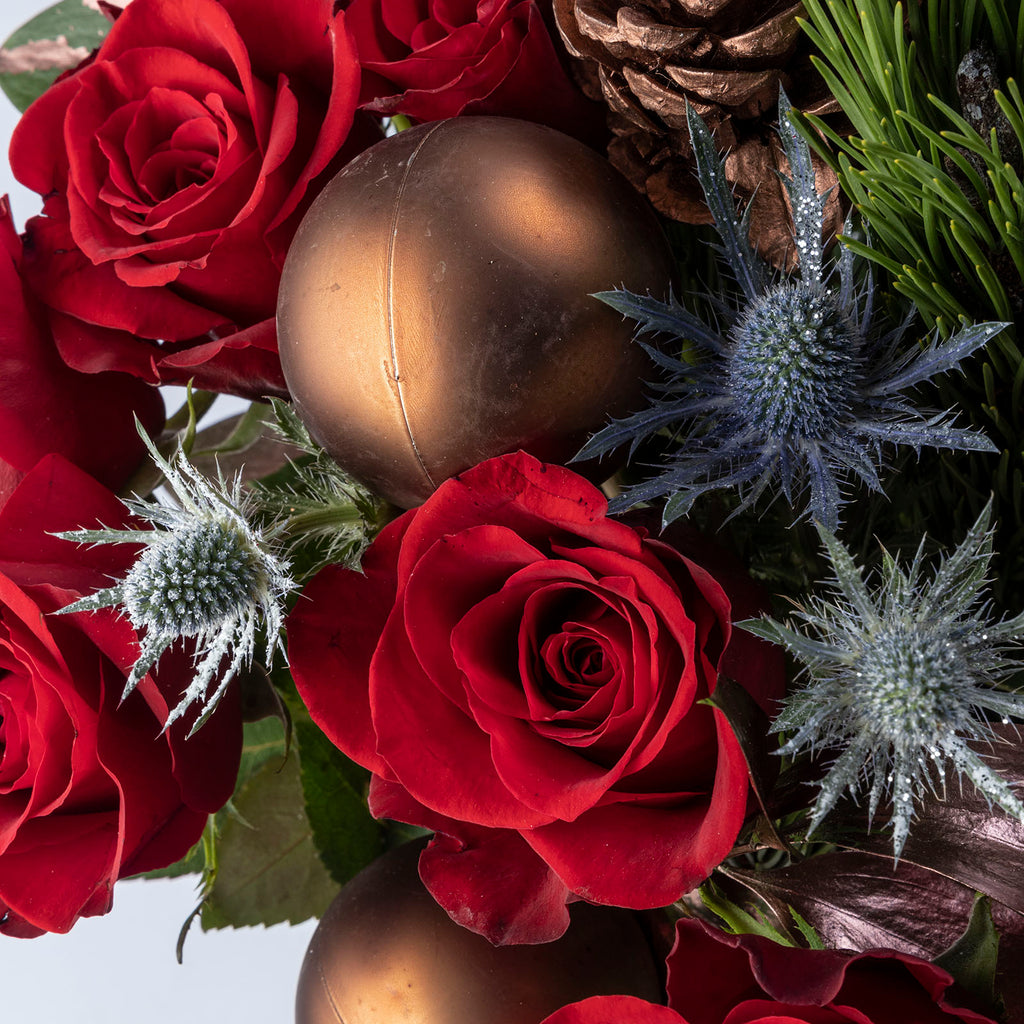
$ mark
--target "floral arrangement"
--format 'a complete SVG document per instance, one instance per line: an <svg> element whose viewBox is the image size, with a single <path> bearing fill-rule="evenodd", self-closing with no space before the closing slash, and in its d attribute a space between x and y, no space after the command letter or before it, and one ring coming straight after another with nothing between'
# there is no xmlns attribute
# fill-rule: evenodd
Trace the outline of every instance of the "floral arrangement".
<svg viewBox="0 0 1024 1024"><path fill-rule="evenodd" d="M548 1024L1024 1022L1024 741L1024 566L1021 324L1024 7L1018 0L803 0L797 3L381 0L62 0L19 30L0 50L0 86L23 112L9 151L13 174L41 198L20 235L4 201L0 231L0 934L27 939L115 909L120 878L195 874L200 905L184 909L179 950L195 920L205 929L323 917L342 885L415 848L415 884L455 931L445 978L456 978L465 941L510 958L525 946L552 949L608 913L642 922L650 985L593 972L574 988L545 983L520 1019ZM456 227L422 246L429 276L404 289L418 262L395 255L418 189ZM528 147L540 227L500 191ZM247 411L211 427L203 417L219 392L244 398ZM400 453L384 418L349 411L398 401ZM385 371L380 396L349 372L350 359ZM332 246L349 230L358 260L332 270ZM481 138L502 160L472 183ZM187 402L168 415L159 389L187 384ZM494 406L493 420L470 423L469 391ZM440 358L421 386L412 355ZM515 349L519 321L544 342ZM329 345L311 342L306 321L327 325ZM506 145L508 119L530 123Z"/></svg>

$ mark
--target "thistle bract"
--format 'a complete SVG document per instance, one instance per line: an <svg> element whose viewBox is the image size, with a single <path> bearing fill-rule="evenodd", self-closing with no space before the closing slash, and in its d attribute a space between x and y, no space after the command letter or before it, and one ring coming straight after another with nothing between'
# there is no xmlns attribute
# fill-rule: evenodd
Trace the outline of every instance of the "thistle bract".
<svg viewBox="0 0 1024 1024"><path fill-rule="evenodd" d="M1024 804L975 748L996 739L988 720L1024 716L1024 696L998 689L1022 666L1018 658L1024 615L999 622L988 622L984 590L993 553L989 505L959 547L926 579L923 566L923 542L907 571L885 552L878 586L869 589L848 552L827 529L818 528L834 573L832 599L813 602L793 615L799 628L770 619L741 623L742 628L786 647L802 664L807 682L787 699L772 728L790 736L780 753L829 751L836 756L822 777L809 828L817 828L845 791L868 794L871 818L884 797L892 802L893 848L898 858L910 831L916 804L926 790L944 786L948 769L971 782L987 801L1024 821Z"/></svg>
<svg viewBox="0 0 1024 1024"><path fill-rule="evenodd" d="M639 322L638 332L669 334L690 345L687 362L645 346L664 374L651 407L606 427L589 441L577 458L597 457L629 441L634 451L642 438L670 429L682 443L659 475L626 491L611 507L618 512L636 503L665 497L665 523L685 513L697 497L712 490L733 489L741 496L737 512L752 506L763 493L780 493L795 507L808 494L802 511L836 530L846 481L859 480L877 492L886 448L899 445L985 451L998 450L982 433L955 427L949 412L921 412L902 393L959 363L1007 325L993 322L964 328L945 342L907 348L900 344L912 319L886 330L873 315L871 273L856 277L853 254L843 249L836 266L826 272L821 237L824 200L816 194L809 151L790 124L785 95L779 100L780 133L793 176L784 179L794 215L794 240L801 273L777 282L750 246L745 218L739 219L707 127L690 109L689 123L699 175L722 244L718 250L740 287L741 299L731 306L718 302L722 328L701 321L670 296L667 303L623 291L601 292L597 297Z"/></svg>
<svg viewBox="0 0 1024 1024"><path fill-rule="evenodd" d="M192 731L206 720L239 670L253 660L261 625L267 632L266 660L269 664L280 644L284 597L294 587L287 562L273 551L271 540L249 522L239 480L214 486L191 466L180 449L172 461L165 461L148 438L144 437L152 456L178 497L180 507L135 500L124 502L136 516L154 525L154 530L105 530L77 531L61 535L81 543L135 543L143 545L143 551L122 581L62 609L64 613L121 605L133 627L140 633L141 653L128 678L124 693L125 698L168 648L181 637L195 639L194 677L178 704L170 711L165 728L198 701L204 708ZM218 684L212 695L207 692L216 678Z"/></svg>

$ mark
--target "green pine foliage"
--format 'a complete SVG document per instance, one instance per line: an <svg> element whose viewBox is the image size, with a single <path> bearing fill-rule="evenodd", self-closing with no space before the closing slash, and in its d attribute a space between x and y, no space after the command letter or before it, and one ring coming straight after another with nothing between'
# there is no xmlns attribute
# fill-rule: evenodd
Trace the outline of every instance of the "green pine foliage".
<svg viewBox="0 0 1024 1024"><path fill-rule="evenodd" d="M853 126L853 134L843 139L816 117L797 118L807 139L838 171L842 187L871 229L872 246L851 238L852 248L889 270L895 288L911 298L924 316L949 332L960 318L1013 320L1024 306L1024 211L1021 158L1024 135L1024 98L1017 83L1024 68L1024 6L1020 0L925 0L894 4L889 0L807 0L805 30L823 54L817 65ZM808 127L812 125L824 134L828 146Z"/></svg>
<svg viewBox="0 0 1024 1024"><path fill-rule="evenodd" d="M882 278L913 301L926 321L949 334L963 321L998 319L1019 324L1024 305L1024 96L1018 83L1024 80L1024 0L805 0L807 19L802 25L821 53L816 62L851 123L852 133L843 137L815 117L793 115L802 135L838 172L841 187L859 215L866 232L844 239L851 249L885 270ZM1019 327L1005 331L965 367L965 376L940 383L941 404L956 405L1000 447L1000 455L939 456L901 466L900 479L889 492L891 508L870 513L886 536L927 531L949 543L964 532L993 493L1000 530L997 544L1002 554L994 592L997 602L1013 609L1024 600L1024 366Z"/></svg>

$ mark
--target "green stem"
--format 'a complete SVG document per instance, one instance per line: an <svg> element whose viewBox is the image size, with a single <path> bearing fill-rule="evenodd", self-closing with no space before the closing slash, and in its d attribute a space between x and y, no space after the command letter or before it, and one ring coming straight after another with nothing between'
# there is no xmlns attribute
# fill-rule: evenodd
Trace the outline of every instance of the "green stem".
<svg viewBox="0 0 1024 1024"><path fill-rule="evenodd" d="M362 522L362 516L353 503L337 504L296 513L287 520L284 527L284 534L291 536L299 535L315 530L319 531L333 527L343 528Z"/></svg>

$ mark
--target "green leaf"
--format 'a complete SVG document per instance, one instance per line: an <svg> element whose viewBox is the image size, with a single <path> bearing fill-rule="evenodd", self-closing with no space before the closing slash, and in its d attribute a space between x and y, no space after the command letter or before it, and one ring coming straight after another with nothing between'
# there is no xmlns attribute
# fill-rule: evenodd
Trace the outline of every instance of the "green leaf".
<svg viewBox="0 0 1024 1024"><path fill-rule="evenodd" d="M958 983L976 999L995 1013L997 1009L997 997L995 987L995 978L999 948L999 935L994 923L989 899L981 894L976 894L968 926L956 942L933 961L951 974Z"/></svg>
<svg viewBox="0 0 1024 1024"><path fill-rule="evenodd" d="M222 454L231 454L244 452L254 445L258 439L266 434L266 426L273 414L271 407L264 402L252 402L244 413L232 417L227 421L230 426L226 437L219 436L225 429L225 425L220 425L220 430L215 434L200 433L197 437L196 449L193 453L195 459Z"/></svg>
<svg viewBox="0 0 1024 1024"><path fill-rule="evenodd" d="M269 763L276 770L282 768L287 752L285 729L281 720L275 717L269 717L244 724L242 753L236 789L236 796L240 795L240 789L255 773Z"/></svg>
<svg viewBox="0 0 1024 1024"><path fill-rule="evenodd" d="M295 724L305 807L313 832L314 842L324 864L336 882L343 884L376 858L385 848L384 828L369 815L365 795L370 773L345 757L311 721L298 719Z"/></svg>
<svg viewBox="0 0 1024 1024"><path fill-rule="evenodd" d="M825 943L815 928L811 925L793 908L789 906L788 910L795 926L805 940L808 948L817 950L826 949Z"/></svg>
<svg viewBox="0 0 1024 1024"><path fill-rule="evenodd" d="M268 761L252 775L233 801L237 814L227 818L217 845L217 875L201 913L202 929L274 924L286 921L294 924L323 913L338 888L323 865L313 841L313 831L304 808L298 757L290 757L281 768L275 760Z"/></svg>
<svg viewBox="0 0 1024 1024"><path fill-rule="evenodd" d="M772 924L762 917L756 917L726 897L710 880L700 887L699 892L701 901L707 909L711 911L724 922L727 930L733 934L752 934L759 935L785 946L792 947L796 944Z"/></svg>
<svg viewBox="0 0 1024 1024"><path fill-rule="evenodd" d="M48 88L61 72L76 65L105 38L111 24L101 13L88 7L80 0L63 0L42 12L13 33L3 45L0 56L0 74L0 86L17 109L23 111Z"/></svg>

